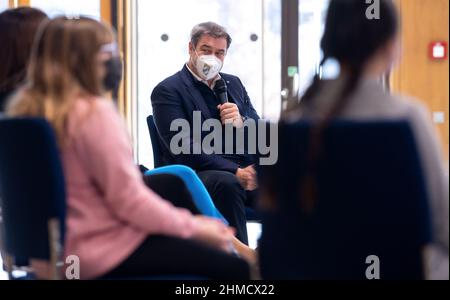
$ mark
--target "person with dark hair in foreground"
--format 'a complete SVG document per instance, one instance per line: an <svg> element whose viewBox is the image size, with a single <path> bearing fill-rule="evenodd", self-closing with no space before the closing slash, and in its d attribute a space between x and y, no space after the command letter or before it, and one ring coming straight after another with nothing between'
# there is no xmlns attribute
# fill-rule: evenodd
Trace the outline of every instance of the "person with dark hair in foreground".
<svg viewBox="0 0 450 300"><path fill-rule="evenodd" d="M428 278L449 278L449 191L448 178L444 166L442 149L426 108L417 100L392 94L384 89L381 80L391 69L400 58L399 20L395 6L391 0L380 0L380 19L370 20L366 15L367 6L363 0L331 0L321 45L324 56L322 65L329 59L337 59L341 68L340 76L334 80L323 80L317 75L299 103L282 117L287 120L309 119L316 123L311 142L310 166L317 166L321 153L323 133L327 126L335 119L375 121L386 120L407 120L411 125L415 137L425 176L430 203L433 234L432 253L424 258L427 263ZM312 184L311 179L302 184ZM312 186L305 186L305 189L311 190ZM315 174L313 169L311 175Z"/></svg>
<svg viewBox="0 0 450 300"><path fill-rule="evenodd" d="M24 80L31 52L32 45L39 28L40 24L48 19L47 15L40 10L29 7L19 7L21 8L11 9L0 13L0 80L0 112L4 111L6 101Z"/></svg>

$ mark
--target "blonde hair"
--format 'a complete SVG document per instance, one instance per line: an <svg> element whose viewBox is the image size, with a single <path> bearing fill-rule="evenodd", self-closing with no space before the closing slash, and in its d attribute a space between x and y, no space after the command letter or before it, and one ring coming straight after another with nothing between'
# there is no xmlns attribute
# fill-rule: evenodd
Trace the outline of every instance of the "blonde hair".
<svg viewBox="0 0 450 300"><path fill-rule="evenodd" d="M67 141L66 125L70 111L76 99L81 96L86 98L100 96L103 92L102 82L99 73L99 64L97 58L102 46L114 42L114 35L111 29L106 25L88 18L69 19L65 17L59 17L43 24L33 48L25 85L17 93L7 107L7 115L14 117L22 116L31 117L43 117L50 123L55 131L60 147L64 146Z"/></svg>

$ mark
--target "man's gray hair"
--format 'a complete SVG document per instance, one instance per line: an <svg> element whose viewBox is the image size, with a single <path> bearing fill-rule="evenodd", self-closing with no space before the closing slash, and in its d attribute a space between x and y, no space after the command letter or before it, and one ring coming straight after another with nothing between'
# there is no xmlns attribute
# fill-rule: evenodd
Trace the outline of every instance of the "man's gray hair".
<svg viewBox="0 0 450 300"><path fill-rule="evenodd" d="M196 25L192 30L191 35L191 41L194 47L197 47L198 44L203 35L208 35L214 38L225 38L227 41L227 49L231 46L232 40L231 36L228 33L226 29L222 26L213 22L207 22Z"/></svg>

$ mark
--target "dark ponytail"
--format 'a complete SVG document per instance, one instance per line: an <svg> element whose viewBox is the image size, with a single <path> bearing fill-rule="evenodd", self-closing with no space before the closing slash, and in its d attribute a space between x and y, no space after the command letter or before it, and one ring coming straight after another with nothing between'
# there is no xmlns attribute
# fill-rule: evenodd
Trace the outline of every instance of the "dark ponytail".
<svg viewBox="0 0 450 300"><path fill-rule="evenodd" d="M352 95L360 83L366 64L378 50L387 44L396 34L398 30L398 18L392 0L380 0L380 20L371 20L367 18L366 13L368 6L363 0L332 0L329 6L324 34L321 45L324 55L321 65L322 66L328 58L334 58L338 60L345 71L341 76L345 81L343 87L337 94L335 99L330 99L333 103L332 107L322 119L312 128L307 160L307 169L299 184L300 191L301 207L306 213L310 213L314 210L318 197L317 177L318 173L318 165L322 154L323 134L329 125L348 105ZM307 90L295 110L300 110L305 106L311 106L322 87L322 80L317 74L311 85Z"/></svg>

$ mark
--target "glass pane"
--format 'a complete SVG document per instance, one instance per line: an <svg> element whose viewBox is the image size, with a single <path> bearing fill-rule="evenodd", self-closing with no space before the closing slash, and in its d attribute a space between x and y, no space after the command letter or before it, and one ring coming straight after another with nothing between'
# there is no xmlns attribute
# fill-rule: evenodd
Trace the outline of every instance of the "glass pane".
<svg viewBox="0 0 450 300"><path fill-rule="evenodd" d="M263 54L264 60L263 69L264 78L263 85L264 89L263 104L263 112L262 116L266 119L274 121L278 121L281 111L281 45L281 0L265 0L264 23L264 41Z"/></svg>
<svg viewBox="0 0 450 300"><path fill-rule="evenodd" d="M239 77L244 84L257 111L262 117L269 108L272 114L277 114L277 110L271 107L280 106L279 93L281 84L280 69L281 63L280 48L273 45L281 45L281 23L278 15L281 10L280 0L248 0L244 1L228 0L173 0L159 1L137 0L138 78L138 129L138 162L152 168L153 162L151 144L145 118L152 113L150 97L152 91L157 84L169 76L179 71L189 59L188 48L190 32L194 25L207 21L214 21L226 27L233 38L233 42L226 59L223 72L233 74ZM270 83L270 87L265 86L266 82ZM266 67L263 62L268 62Z"/></svg>
<svg viewBox="0 0 450 300"><path fill-rule="evenodd" d="M318 68L322 55L320 47L320 42L323 34L326 16L326 11L330 0L299 0L299 62L300 84L300 96L310 84L312 79L318 71Z"/></svg>
<svg viewBox="0 0 450 300"><path fill-rule="evenodd" d="M2 12L7 9L8 9L9 5L9 0L0 0L0 12Z"/></svg>
<svg viewBox="0 0 450 300"><path fill-rule="evenodd" d="M81 15L90 17L100 21L101 13L100 4L100 0L30 0L30 6L36 7L41 9L48 14L51 18L62 15L71 16L79 16Z"/></svg>

